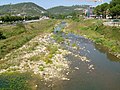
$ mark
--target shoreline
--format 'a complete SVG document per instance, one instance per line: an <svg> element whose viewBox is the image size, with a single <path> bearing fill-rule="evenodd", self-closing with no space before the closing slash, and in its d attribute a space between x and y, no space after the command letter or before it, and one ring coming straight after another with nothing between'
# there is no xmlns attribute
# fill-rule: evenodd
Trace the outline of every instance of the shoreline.
<svg viewBox="0 0 120 90"><path fill-rule="evenodd" d="M113 46L109 46L108 44L114 41L117 41L115 40L110 40L107 38L105 38L105 36L100 34L100 33L97 32L93 30L89 30L89 27L91 26L84 26L84 23L83 26L77 24L82 24L80 22L76 22L72 21L73 22L67 21L65 22L68 22L67 26L63 31L66 33L71 33L82 36L87 39L91 40L93 42L97 45L97 44L101 46L102 47L106 48L107 51L106 52L113 55L114 56L119 59L120 59L120 53L116 51L118 47L111 45ZM79 28L84 28L87 30L82 30ZM98 43L97 38L101 41L99 42ZM111 50L114 49L115 47L116 50L114 51ZM104 42L101 43L102 40ZM117 44L115 43L114 43L115 45ZM80 30L77 30L78 29ZM94 34L91 34L92 33Z"/></svg>

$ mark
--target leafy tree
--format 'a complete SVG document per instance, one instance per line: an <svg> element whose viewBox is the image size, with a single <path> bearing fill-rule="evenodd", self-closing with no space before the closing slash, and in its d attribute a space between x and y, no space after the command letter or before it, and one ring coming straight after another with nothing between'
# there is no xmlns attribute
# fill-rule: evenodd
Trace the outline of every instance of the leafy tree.
<svg viewBox="0 0 120 90"><path fill-rule="evenodd" d="M94 13L99 16L100 15L102 15L103 18L106 18L106 12L109 7L109 4L108 3L104 3L100 5L99 5L94 9Z"/></svg>
<svg viewBox="0 0 120 90"><path fill-rule="evenodd" d="M120 14L120 5L117 5L113 7L110 9L111 16L114 18L115 16L117 19Z"/></svg>
<svg viewBox="0 0 120 90"><path fill-rule="evenodd" d="M94 9L94 13L99 16L100 14L101 16L101 6L99 5Z"/></svg>
<svg viewBox="0 0 120 90"><path fill-rule="evenodd" d="M25 20L35 20L39 19L39 16L27 16L26 15Z"/></svg>
<svg viewBox="0 0 120 90"><path fill-rule="evenodd" d="M113 17L111 18L115 18L116 17L117 19L120 14L120 0L112 0L110 3L110 15Z"/></svg>
<svg viewBox="0 0 120 90"><path fill-rule="evenodd" d="M101 5L101 10L103 19L104 18L106 18L106 12L109 7L108 3L105 3Z"/></svg>
<svg viewBox="0 0 120 90"><path fill-rule="evenodd" d="M111 8L117 5L120 5L120 0L112 0L110 3L110 8Z"/></svg>
<svg viewBox="0 0 120 90"><path fill-rule="evenodd" d="M19 21L23 21L24 18L20 16L15 16L5 15L7 16L2 16L1 18L2 22L14 22Z"/></svg>
<svg viewBox="0 0 120 90"><path fill-rule="evenodd" d="M1 19L2 22L14 22L23 21L24 19L27 20L35 20L39 19L39 16L26 16L25 18L21 16L17 16L5 15L7 16L2 16Z"/></svg>

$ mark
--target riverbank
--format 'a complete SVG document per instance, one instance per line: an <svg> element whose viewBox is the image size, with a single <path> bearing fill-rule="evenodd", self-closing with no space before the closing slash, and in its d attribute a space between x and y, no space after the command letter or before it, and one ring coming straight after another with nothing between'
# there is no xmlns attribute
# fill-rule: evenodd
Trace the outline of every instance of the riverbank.
<svg viewBox="0 0 120 90"><path fill-rule="evenodd" d="M39 35L35 37L35 38L31 40L20 48L6 55L4 59L3 57L0 61L5 63L1 63L0 68L0 74L8 72L18 72L22 73L27 72L33 72L33 74L38 75L46 80L49 80L53 78L63 79L66 78L62 72L60 72L69 69L69 62L66 60L65 60L64 56L68 54L68 51L66 50L61 49L59 44L51 40L51 35L53 34L47 34L47 33L43 35ZM53 44L54 42L54 46Z"/></svg>
<svg viewBox="0 0 120 90"><path fill-rule="evenodd" d="M54 32L56 29L60 30L53 33L48 32L37 35L36 37L32 39L21 47L20 48L10 52L9 54L5 55L5 57L1 59L0 60L1 61L0 68L0 79L3 84L3 85L0 86L4 88L3 89L7 88L11 88L11 89L15 88L17 84L13 85L13 84L14 82L19 83L21 80L24 84L21 85L17 87L20 88L25 85L31 83L28 80L26 84L26 80L30 78L34 78L29 80L36 80L35 75L37 78L41 78L37 81L40 83L42 82L44 83L43 86L46 85L48 89L49 88L52 88L56 83L56 81L66 81L70 80L68 77L68 76L72 71L70 71L71 67L70 69L71 61L66 57L70 56L80 59L78 60L87 64L88 72L86 73L89 73L93 71L94 70L94 66L91 64L89 59L87 59L87 57L79 55L79 53L77 50L78 47L75 39L75 42L70 42L72 41L68 35L60 31L66 26L66 23L63 23L63 22L59 24L54 28ZM33 87L35 88L39 88L41 87L37 87L41 85L37 84L33 81L33 86L32 84L29 88ZM78 66L75 66L73 71L77 70L79 70ZM17 82L16 79L21 75L25 76L20 78ZM12 77L16 75L15 79L12 81L10 80L13 80L8 77L14 78ZM26 77L26 73L27 74L30 73L29 77ZM5 82L5 81L9 82L7 85ZM10 87L12 84L13 86L14 87ZM79 49L83 49L81 48L79 47ZM77 51L76 52L76 53L73 52ZM48 84L48 85L45 84L49 83ZM27 88L29 87L24 87ZM4 76L5 74L5 78Z"/></svg>
<svg viewBox="0 0 120 90"><path fill-rule="evenodd" d="M66 60L65 56L70 53L69 51L65 50L60 47L59 43L56 43L52 36L53 36L53 27L60 21L52 20L54 21L49 20L47 21L40 22L34 23L30 23L29 25L25 25L25 31L26 29L28 30L27 32L29 32L34 35L34 36L29 39L31 40L24 41L28 43L24 44L24 46L22 42L22 47L19 48L19 47L15 45L16 48L13 49L8 52L5 53L9 53L4 56L4 57L0 59L0 83L3 83L0 86L1 89L10 89L12 90L16 88L18 90L22 88L22 89L26 89L35 90L38 88L42 88L46 85L47 88L51 88L53 84L51 83L49 84L49 82L52 82L54 80L69 80L67 77L69 69L69 61ZM7 40L12 37L15 37L20 34L17 34L15 33L16 36L15 36L14 35L5 39L6 40ZM13 42L9 41L11 43L9 44L15 43L16 40L13 40ZM17 38L17 40L20 39L26 39L23 37L24 38L20 37L22 38ZM43 83L42 87L38 84ZM27 27L29 26L34 26L32 27ZM25 33L25 35L29 35L26 33ZM19 44L17 41L16 44ZM3 44L6 44L4 43L0 42ZM5 26L3 29L6 28ZM9 30L8 33L10 33ZM5 82L7 81L8 83ZM48 82L48 85L45 84L47 84ZM34 27L34 31L33 29ZM66 74L67 72L67 76ZM28 74L28 78L27 76Z"/></svg>
<svg viewBox="0 0 120 90"><path fill-rule="evenodd" d="M103 25L101 20L93 20L95 19L87 20L81 19L80 22L76 22L72 20L67 20L65 21L69 23L68 24L66 28L65 27L64 32L69 33L74 33L78 35L81 35L85 37L90 39L97 44L104 46L105 49L110 53L114 55L118 58L120 59L120 36L119 38L120 32L120 27L113 27L105 26Z"/></svg>
<svg viewBox="0 0 120 90"><path fill-rule="evenodd" d="M57 20L42 20L38 22L23 24L25 23L19 23L15 25L11 25L1 26L0 29L0 59L4 57L7 54L14 50L19 48L29 41L36 36L40 34L49 33L51 33L53 29L53 27L57 24Z"/></svg>

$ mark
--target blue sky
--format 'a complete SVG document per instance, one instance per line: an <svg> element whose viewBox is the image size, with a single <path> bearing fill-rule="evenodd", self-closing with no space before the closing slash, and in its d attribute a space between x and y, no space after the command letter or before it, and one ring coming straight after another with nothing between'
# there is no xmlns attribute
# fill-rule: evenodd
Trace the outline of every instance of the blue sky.
<svg viewBox="0 0 120 90"><path fill-rule="evenodd" d="M108 2L108 3L112 0L103 0L103 2L92 2L92 0L0 0L0 5L8 4L12 3L13 4L23 2L33 2L39 5L40 6L41 6L47 9L48 8L61 5L65 6L78 5L86 5L84 4L95 6L99 4L102 4L104 2Z"/></svg>

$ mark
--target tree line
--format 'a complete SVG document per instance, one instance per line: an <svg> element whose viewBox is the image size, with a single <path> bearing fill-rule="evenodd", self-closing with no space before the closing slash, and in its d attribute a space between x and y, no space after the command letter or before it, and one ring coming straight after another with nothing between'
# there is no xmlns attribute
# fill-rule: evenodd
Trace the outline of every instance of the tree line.
<svg viewBox="0 0 120 90"><path fill-rule="evenodd" d="M120 18L120 0L113 0L108 4L109 3L104 3L100 5L99 4L96 8L95 6L94 13L98 16L102 15L102 18L106 18L106 15L111 16L113 17L111 18Z"/></svg>
<svg viewBox="0 0 120 90"><path fill-rule="evenodd" d="M71 12L73 13L65 14L50 14L47 16L53 19L69 19L76 20L77 21L79 17L79 13L75 12Z"/></svg>
<svg viewBox="0 0 120 90"><path fill-rule="evenodd" d="M0 19L0 21L5 22L14 22L23 21L26 20L24 21L29 20L35 20L39 19L39 16L17 16L5 15L6 16L1 16Z"/></svg>

